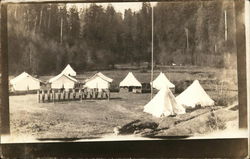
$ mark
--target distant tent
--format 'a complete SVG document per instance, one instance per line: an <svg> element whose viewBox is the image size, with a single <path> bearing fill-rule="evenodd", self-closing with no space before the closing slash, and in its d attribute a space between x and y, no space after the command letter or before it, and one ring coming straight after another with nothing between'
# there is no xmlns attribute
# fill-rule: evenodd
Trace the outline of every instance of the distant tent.
<svg viewBox="0 0 250 159"><path fill-rule="evenodd" d="M184 114L185 112L185 108L184 108L179 104L176 102L175 98L170 89L166 86L159 91L149 103L144 106L144 112L150 113L151 114L156 117L167 116L171 115Z"/></svg>
<svg viewBox="0 0 250 159"><path fill-rule="evenodd" d="M211 106L214 105L214 102L205 91L200 84L198 80L195 80L189 87L176 97L177 102L183 105L189 107L193 107L194 109L195 105L207 106Z"/></svg>
<svg viewBox="0 0 250 159"><path fill-rule="evenodd" d="M11 84L15 92L16 91L23 91L32 90L36 90L40 89L41 80L40 82L40 80L33 77L27 73L25 72L22 73L16 77L14 79L10 80L10 84Z"/></svg>
<svg viewBox="0 0 250 159"><path fill-rule="evenodd" d="M62 72L62 73L67 75L70 76L76 76L76 73L70 65L68 64Z"/></svg>
<svg viewBox="0 0 250 159"><path fill-rule="evenodd" d="M54 77L49 80L49 83L51 83L51 88L54 89L62 89L60 88L70 89L74 88L75 85L78 81L74 78L70 76L69 76L66 74L60 73L60 74Z"/></svg>
<svg viewBox="0 0 250 159"><path fill-rule="evenodd" d="M100 90L103 89L109 89L110 85L110 83L114 80L104 75L100 72L98 73L97 73L93 76L86 80L85 81L85 87L93 89L96 88Z"/></svg>
<svg viewBox="0 0 250 159"><path fill-rule="evenodd" d="M175 88L175 85L168 80L164 73L161 72L159 75L153 82L153 88L160 90L161 88L165 88L167 86L169 88ZM152 83L152 82L150 83L151 85Z"/></svg>
<svg viewBox="0 0 250 159"><path fill-rule="evenodd" d="M125 78L120 82L119 87L142 87L142 85L135 77L132 73L133 72L129 72Z"/></svg>

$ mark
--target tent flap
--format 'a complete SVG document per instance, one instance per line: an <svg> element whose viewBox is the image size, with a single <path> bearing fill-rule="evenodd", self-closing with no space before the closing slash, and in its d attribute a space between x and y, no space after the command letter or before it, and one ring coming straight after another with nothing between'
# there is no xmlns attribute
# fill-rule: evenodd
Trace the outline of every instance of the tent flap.
<svg viewBox="0 0 250 159"><path fill-rule="evenodd" d="M167 116L171 115L184 114L186 109L179 104L178 104L174 96L171 91L168 87L165 87L160 90L149 103L144 106L144 112L150 113L151 114L156 117Z"/></svg>

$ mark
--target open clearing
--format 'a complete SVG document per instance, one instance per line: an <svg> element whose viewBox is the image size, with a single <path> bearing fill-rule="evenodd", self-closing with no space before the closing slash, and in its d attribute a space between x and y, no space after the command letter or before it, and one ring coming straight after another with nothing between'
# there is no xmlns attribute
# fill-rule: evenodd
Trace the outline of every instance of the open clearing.
<svg viewBox="0 0 250 159"><path fill-rule="evenodd" d="M37 138L94 138L113 133L113 128L117 126L121 126L137 119L159 123L158 131L154 136L167 136L190 135L205 134L212 131L206 124L211 108L208 107L195 110L191 112L173 117L156 118L148 114L143 112L143 107L150 99L150 94L116 93L112 92L110 101L106 100L94 100L74 101L68 101L56 103L37 103L37 95L33 94L29 95L10 96L10 106L11 134L16 136L27 135ZM237 79L236 70L208 69L203 69L198 68L194 69L186 69L182 71L178 69L168 69L168 71L163 71L173 83L183 80L192 80L197 79L201 81L202 86L206 89L208 94L214 99L222 98L226 95L229 98L237 96ZM219 106L213 106L216 110L215 113L225 124L237 129L238 110L231 110L227 107ZM126 75L131 70L101 71L106 75L114 79L114 83L119 83ZM145 81L150 77L149 72L143 73L137 70L133 72L139 81ZM77 77L83 79L90 75L94 74L94 72L87 72ZM227 86L217 84L223 79L228 79ZM237 97L236 100L230 102L229 105L237 105ZM44 80L50 77L39 77ZM154 77L161 71L157 70ZM220 93L221 89L225 93Z"/></svg>

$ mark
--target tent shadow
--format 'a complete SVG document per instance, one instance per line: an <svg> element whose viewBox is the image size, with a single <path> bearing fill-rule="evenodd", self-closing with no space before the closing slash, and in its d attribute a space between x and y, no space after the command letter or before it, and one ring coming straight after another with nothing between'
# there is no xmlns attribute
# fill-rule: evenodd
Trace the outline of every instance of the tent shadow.
<svg viewBox="0 0 250 159"><path fill-rule="evenodd" d="M122 100L124 98L118 97L111 97L110 100Z"/></svg>

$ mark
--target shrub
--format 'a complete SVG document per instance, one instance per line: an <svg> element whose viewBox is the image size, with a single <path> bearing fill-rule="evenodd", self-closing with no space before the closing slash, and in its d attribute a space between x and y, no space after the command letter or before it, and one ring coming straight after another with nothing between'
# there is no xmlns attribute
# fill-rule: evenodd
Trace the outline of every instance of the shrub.
<svg viewBox="0 0 250 159"><path fill-rule="evenodd" d="M185 80L183 81L174 82L176 83L175 86L175 93L179 94L177 93L181 93L193 82L189 80Z"/></svg>
<svg viewBox="0 0 250 159"><path fill-rule="evenodd" d="M119 92L119 86L114 84L111 84L109 89L111 93L112 92Z"/></svg>
<svg viewBox="0 0 250 159"><path fill-rule="evenodd" d="M233 96L229 96L231 95L228 93L224 93L220 94L217 98L216 100L215 98L215 105L220 106L228 106L232 104L236 101L238 100L238 96L237 95Z"/></svg>
<svg viewBox="0 0 250 159"><path fill-rule="evenodd" d="M230 110L235 111L239 109L239 107L240 106L236 105L235 106L229 109Z"/></svg>
<svg viewBox="0 0 250 159"><path fill-rule="evenodd" d="M211 79L215 77L214 73L210 73L207 75L209 76L207 77Z"/></svg>
<svg viewBox="0 0 250 159"><path fill-rule="evenodd" d="M208 120L206 122L206 126L210 128L212 130L224 130L226 127L226 123L217 116L214 114L213 110L212 110L210 115L208 116Z"/></svg>
<svg viewBox="0 0 250 159"><path fill-rule="evenodd" d="M220 98L215 100L215 105L220 106L228 106L228 98L224 97L222 97Z"/></svg>

